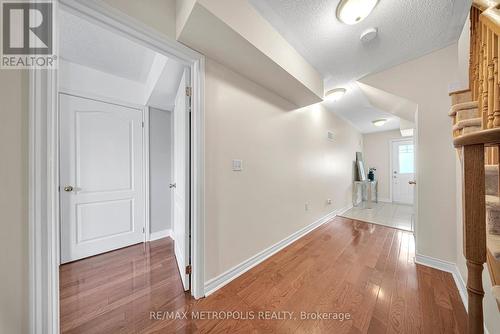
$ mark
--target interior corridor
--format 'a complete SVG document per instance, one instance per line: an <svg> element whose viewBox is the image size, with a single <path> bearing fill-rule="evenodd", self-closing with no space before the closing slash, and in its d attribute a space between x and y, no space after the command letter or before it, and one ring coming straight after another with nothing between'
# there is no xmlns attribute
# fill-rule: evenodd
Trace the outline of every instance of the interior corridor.
<svg viewBox="0 0 500 334"><path fill-rule="evenodd" d="M208 298L196 301L183 292L173 252L173 242L168 238L141 245L137 245L61 266L61 328L63 333L236 333L387 333L464 333L466 329L466 314L451 274L415 264L414 236L404 231L337 217L284 249L219 290ZM254 320L215 319L195 320L192 312L238 312L239 316L254 316ZM341 315L345 320L302 319L302 311L309 315L325 312ZM185 319L168 319L169 312L188 312ZM265 312L281 316L280 320L265 320Z"/></svg>

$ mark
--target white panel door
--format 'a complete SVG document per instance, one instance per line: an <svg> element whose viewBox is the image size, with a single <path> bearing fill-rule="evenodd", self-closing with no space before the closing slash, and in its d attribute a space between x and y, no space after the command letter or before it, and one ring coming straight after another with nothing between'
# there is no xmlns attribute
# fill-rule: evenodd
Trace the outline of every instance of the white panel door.
<svg viewBox="0 0 500 334"><path fill-rule="evenodd" d="M142 114L139 110L83 98L60 94L60 174L61 216L61 262L65 263L145 241L144 240L144 199L142 158L143 160Z"/></svg>
<svg viewBox="0 0 500 334"><path fill-rule="evenodd" d="M414 158L415 156L413 140L406 140L402 141L392 141L392 177L393 201L398 203L409 204L414 204L414 186L410 184L410 181L414 181L415 175L415 169Z"/></svg>
<svg viewBox="0 0 500 334"><path fill-rule="evenodd" d="M174 181L175 187L170 188L174 191L173 202L174 200L173 220L174 250L182 282L185 290L189 290L189 276L186 272L186 267L189 263L189 185L189 123L188 98L186 94L187 78L187 69L183 76L177 93L173 116L174 116Z"/></svg>

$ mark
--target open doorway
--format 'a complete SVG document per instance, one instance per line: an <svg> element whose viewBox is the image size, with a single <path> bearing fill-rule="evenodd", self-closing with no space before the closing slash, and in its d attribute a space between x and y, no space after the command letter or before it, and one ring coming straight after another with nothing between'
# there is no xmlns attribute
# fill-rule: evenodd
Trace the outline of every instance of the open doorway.
<svg viewBox="0 0 500 334"><path fill-rule="evenodd" d="M59 270L60 316L61 332L78 331L104 322L107 328L119 328L123 322L145 317L157 301L177 300L191 285L191 138L191 80L190 67L175 59L73 13L61 10L59 14L61 56L58 73L59 131L60 266ZM113 314L132 313L129 318L113 321Z"/></svg>
<svg viewBox="0 0 500 334"><path fill-rule="evenodd" d="M363 134L363 152L365 169L371 173L373 180L369 183L371 187L371 201L368 201L366 190L359 200L353 202L353 208L343 213L344 217L414 232L415 228L416 176L416 153L414 136L402 136L407 133L399 129L372 132ZM364 183L355 180L355 184Z"/></svg>

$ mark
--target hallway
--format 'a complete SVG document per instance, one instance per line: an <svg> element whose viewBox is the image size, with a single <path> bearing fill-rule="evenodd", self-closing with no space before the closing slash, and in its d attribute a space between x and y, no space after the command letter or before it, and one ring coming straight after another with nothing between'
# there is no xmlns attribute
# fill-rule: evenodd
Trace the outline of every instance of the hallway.
<svg viewBox="0 0 500 334"><path fill-rule="evenodd" d="M451 274L414 264L414 240L412 234L399 230L338 217L304 237L241 276L205 299L195 301L183 292L173 254L173 241L168 238L119 250L61 266L61 327L63 333L248 333L252 331L262 333L384 333L388 332L407 333L464 333L466 326L466 314ZM203 311L215 311L219 317L232 312L240 317L254 315L254 320L217 319L195 320L191 316ZM187 319L165 319L166 312L187 312ZM338 315L337 320L317 320L317 311ZM282 319L263 319L278 314ZM306 312L310 319L304 320L302 312Z"/></svg>

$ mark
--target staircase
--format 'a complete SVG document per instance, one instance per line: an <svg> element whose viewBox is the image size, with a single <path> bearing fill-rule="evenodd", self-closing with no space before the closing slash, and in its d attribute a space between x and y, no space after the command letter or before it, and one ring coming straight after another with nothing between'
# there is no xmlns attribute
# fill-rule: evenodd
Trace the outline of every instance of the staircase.
<svg viewBox="0 0 500 334"><path fill-rule="evenodd" d="M471 37L469 79L469 90L459 91L450 94L452 103L449 115L453 120L453 128L454 144L458 151L462 166L463 188L463 209L464 253L467 262L468 274L467 284L468 298L468 333L484 333L484 324L482 303L484 295L482 280L483 263L487 263L493 287L492 291L486 291L495 297L500 311L500 179L499 158L500 136L500 86L499 63L500 46L499 42L500 30L500 0L496 4L491 1L474 0L470 15L471 21Z"/></svg>

